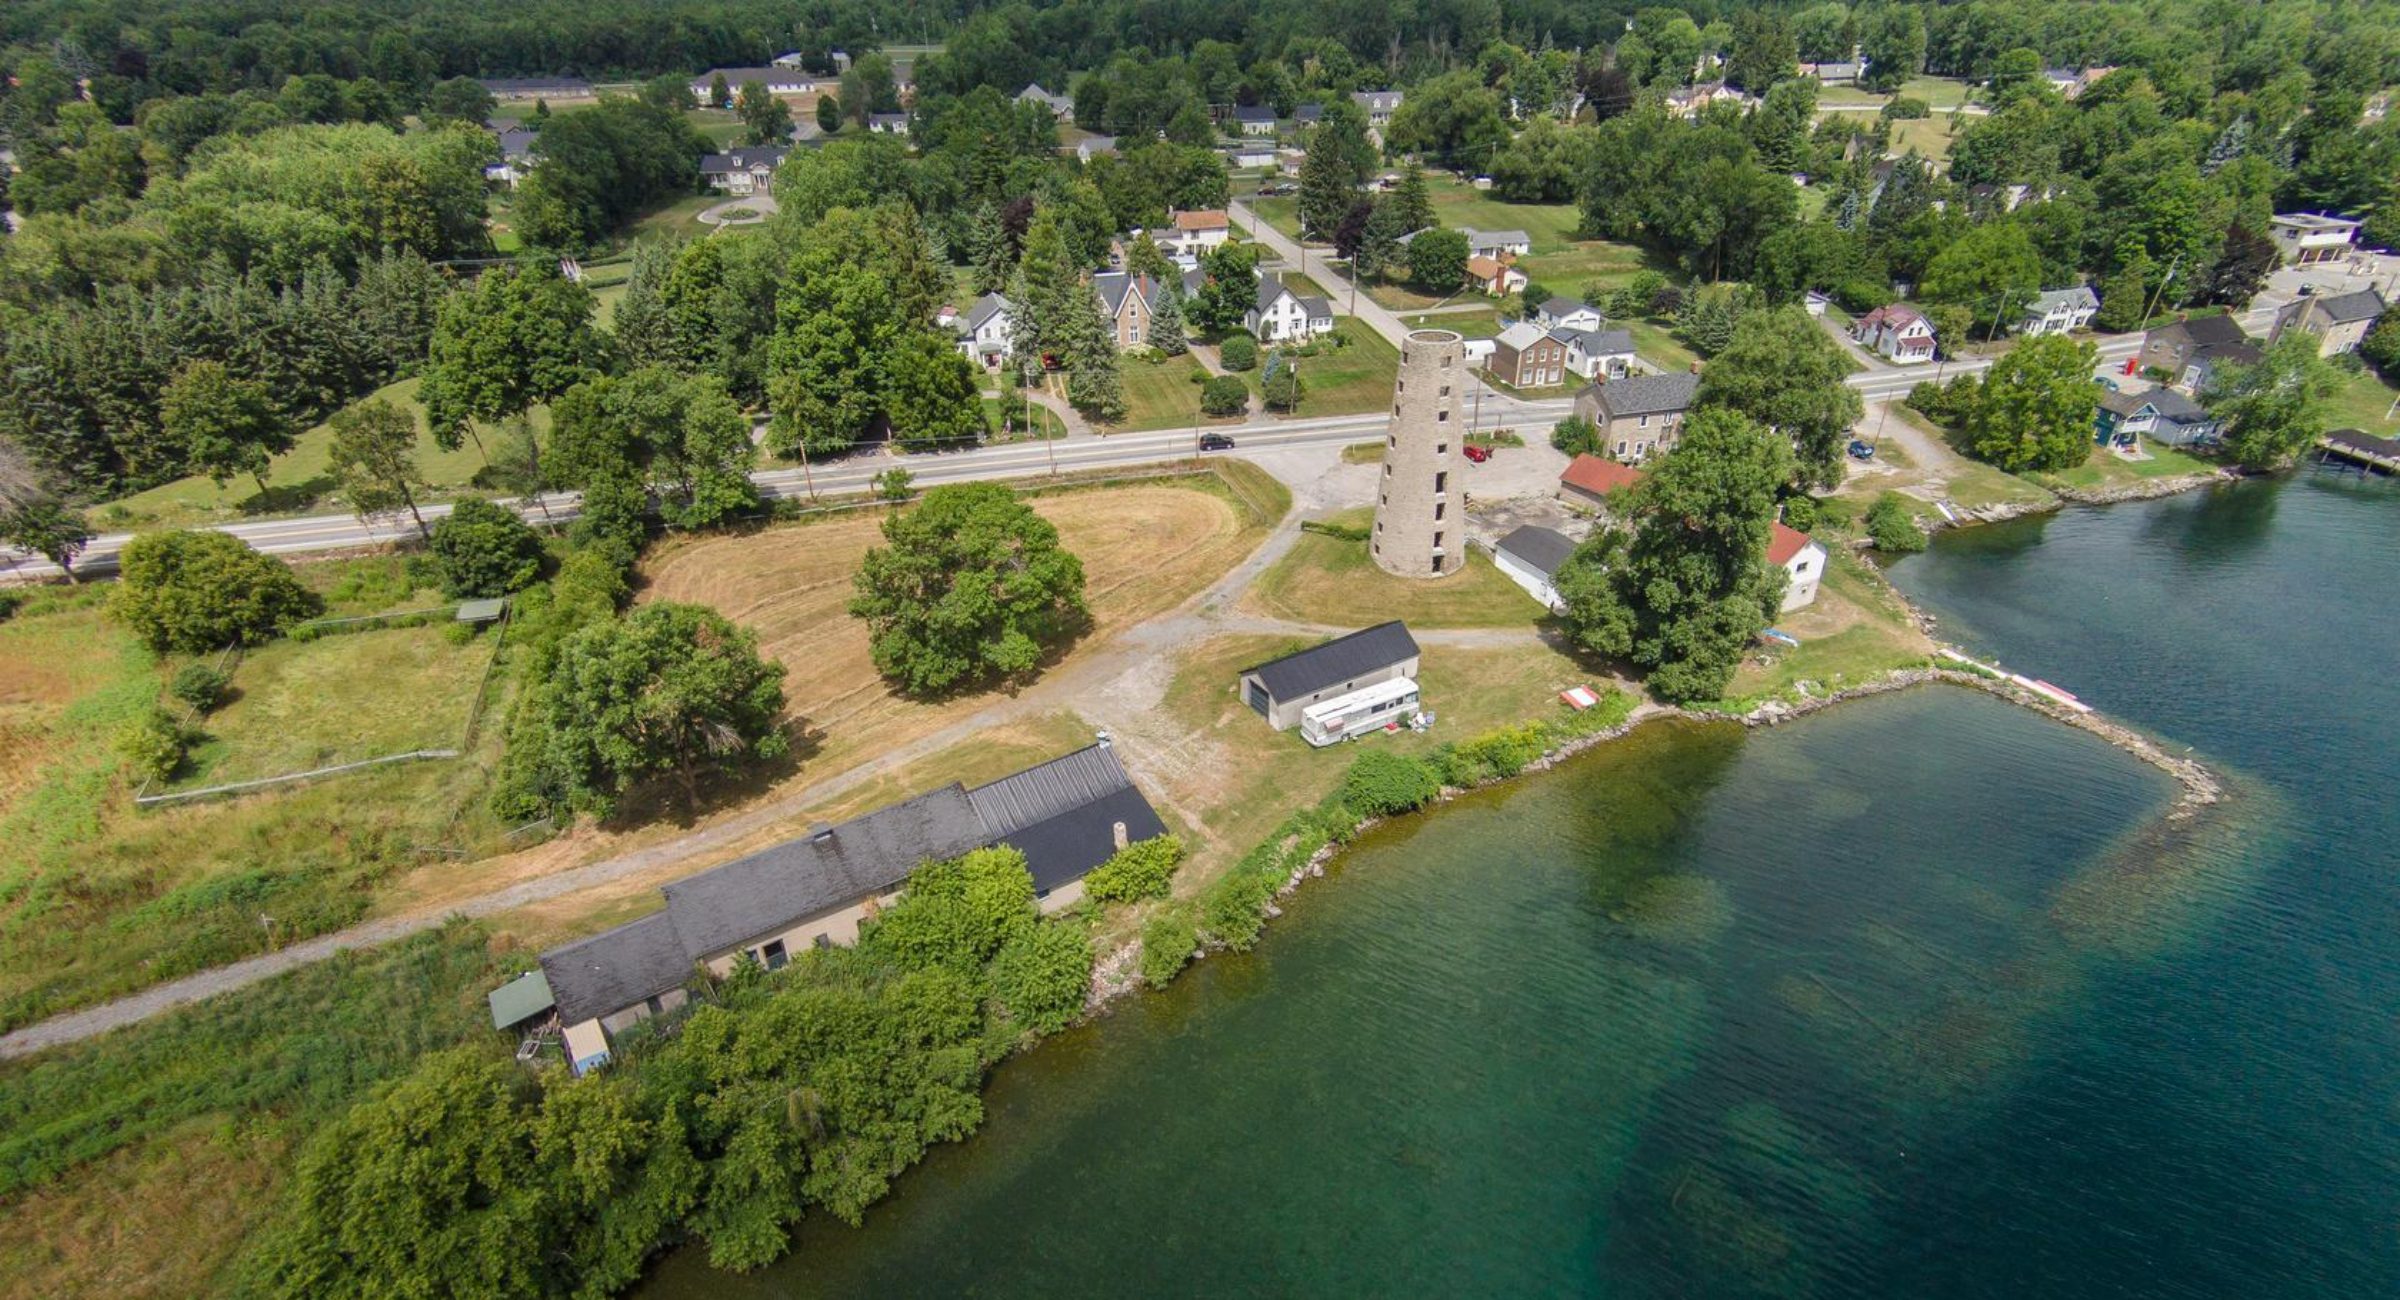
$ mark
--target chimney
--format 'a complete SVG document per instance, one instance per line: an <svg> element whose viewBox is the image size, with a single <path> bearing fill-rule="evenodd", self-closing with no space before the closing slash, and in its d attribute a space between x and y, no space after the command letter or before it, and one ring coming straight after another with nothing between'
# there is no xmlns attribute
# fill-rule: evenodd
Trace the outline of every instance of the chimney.
<svg viewBox="0 0 2400 1300"><path fill-rule="evenodd" d="M1096 732L1096 746L1102 749L1111 749L1113 745L1113 739L1110 733L1105 729L1101 729Z"/></svg>
<svg viewBox="0 0 2400 1300"><path fill-rule="evenodd" d="M810 831L810 839L812 843L824 843L830 841L833 837L833 829L828 823L818 822L812 824Z"/></svg>
<svg viewBox="0 0 2400 1300"><path fill-rule="evenodd" d="M1128 847L1128 830L1125 822L1121 821L1113 822L1112 837L1114 848L1120 851Z"/></svg>

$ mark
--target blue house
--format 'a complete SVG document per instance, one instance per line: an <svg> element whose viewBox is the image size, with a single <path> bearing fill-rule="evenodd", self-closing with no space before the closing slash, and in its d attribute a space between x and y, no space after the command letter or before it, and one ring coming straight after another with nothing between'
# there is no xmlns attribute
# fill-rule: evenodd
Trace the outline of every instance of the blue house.
<svg viewBox="0 0 2400 1300"><path fill-rule="evenodd" d="M2095 442L2130 447L2140 435L2169 446L2183 447L2215 443L2220 430L2219 422L2199 404L2178 391L2162 387L2139 393L2103 392L2095 417Z"/></svg>

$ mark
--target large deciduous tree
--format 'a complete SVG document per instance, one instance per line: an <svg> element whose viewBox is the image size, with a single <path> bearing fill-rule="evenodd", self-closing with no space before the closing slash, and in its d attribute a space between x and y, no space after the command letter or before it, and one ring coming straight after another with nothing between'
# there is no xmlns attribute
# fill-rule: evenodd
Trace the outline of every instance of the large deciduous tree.
<svg viewBox="0 0 2400 1300"><path fill-rule="evenodd" d="M264 494L271 458L291 448L293 432L262 383L234 374L223 363L206 359L190 362L160 393L159 419L163 435L182 450L187 462L221 486L239 473L251 476Z"/></svg>
<svg viewBox="0 0 2400 1300"><path fill-rule="evenodd" d="M1649 671L1648 686L1667 701L1686 703L1722 697L1749 641L1773 618L1786 575L1765 560L1777 493L1788 473L1788 458L1777 438L1731 410L1716 408L1694 412L1679 443L1637 489L1630 507L1636 526L1630 539L1606 530L1579 549L1560 575L1569 633L1588 651L1627 659Z"/></svg>
<svg viewBox="0 0 2400 1300"><path fill-rule="evenodd" d="M338 487L362 518L406 509L422 535L428 528L415 502L416 491L426 485L415 459L416 423L411 414L388 400L375 399L338 412L332 419L329 466Z"/></svg>
<svg viewBox="0 0 2400 1300"><path fill-rule="evenodd" d="M2247 365L2227 364L2215 368L2202 399L2211 414L2223 422L2225 449L2239 464L2252 469L2274 469L2287 464L2325 431L2328 403L2341 386L2342 377L2318 352L2318 337L2294 330L2266 347L2259 361Z"/></svg>
<svg viewBox="0 0 2400 1300"><path fill-rule="evenodd" d="M759 656L755 635L706 607L662 602L641 606L624 617L584 628L562 642L552 673L534 687L511 730L503 790L535 793L535 804L607 815L622 797L649 780L673 778L689 805L698 803L700 782L709 775L737 773L748 762L781 757L789 748L781 723L784 668Z"/></svg>
<svg viewBox="0 0 2400 1300"><path fill-rule="evenodd" d="M753 145L764 145L787 139L792 132L792 115L790 105L773 95L763 81L751 80L743 83L737 93L735 111L743 123L747 140Z"/></svg>
<svg viewBox="0 0 2400 1300"><path fill-rule="evenodd" d="M207 654L232 644L255 645L272 639L321 609L321 600L299 582L287 565L226 533L206 530L144 534L129 541L119 556L120 582L110 594L110 611L152 650Z"/></svg>
<svg viewBox="0 0 2400 1300"><path fill-rule="evenodd" d="M76 578L71 564L95 535L78 512L53 496L40 495L14 503L0 500L0 541L38 553L53 562L72 583Z"/></svg>
<svg viewBox="0 0 2400 1300"><path fill-rule="evenodd" d="M856 579L850 612L868 625L877 669L904 691L933 694L1030 672L1046 648L1081 629L1088 616L1083 597L1084 575L1079 559L1060 545L1056 529L1001 484L977 483L933 488L916 507L890 516L882 527L888 545L869 550Z"/></svg>
<svg viewBox="0 0 2400 1300"><path fill-rule="evenodd" d="M2091 381L2098 359L2095 345L2055 335L2023 340L1988 371L1966 420L1967 443L1975 456L2010 472L2026 470L2054 471L2080 465L2091 453L2099 387Z"/></svg>
<svg viewBox="0 0 2400 1300"><path fill-rule="evenodd" d="M1736 325L1727 345L1702 372L1696 404L1731 409L1793 441L1795 478L1801 486L1833 487L1841 481L1842 449L1850 431L1864 413L1861 396L1847 381L1850 364L1845 354L1802 308L1791 306L1746 314Z"/></svg>
<svg viewBox="0 0 2400 1300"><path fill-rule="evenodd" d="M433 438L445 450L454 450L470 437L481 447L476 421L523 423L532 406L549 401L609 364L609 340L594 324L595 301L586 286L566 280L547 262L532 262L486 271L471 288L444 301L436 322L420 392ZM523 437L533 487L539 487L538 449L528 428Z"/></svg>

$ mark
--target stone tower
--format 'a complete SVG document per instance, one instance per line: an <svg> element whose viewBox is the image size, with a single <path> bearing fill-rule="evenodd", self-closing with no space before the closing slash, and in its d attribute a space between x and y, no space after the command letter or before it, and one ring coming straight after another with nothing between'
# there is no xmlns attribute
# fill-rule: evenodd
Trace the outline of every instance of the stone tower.
<svg viewBox="0 0 2400 1300"><path fill-rule="evenodd" d="M1456 573L1465 566L1467 549L1461 472L1464 429L1456 412L1467 382L1462 336L1448 330L1424 329L1411 332L1403 343L1396 380L1393 414L1388 427L1370 549L1374 562L1386 572L1409 578L1436 578Z"/></svg>

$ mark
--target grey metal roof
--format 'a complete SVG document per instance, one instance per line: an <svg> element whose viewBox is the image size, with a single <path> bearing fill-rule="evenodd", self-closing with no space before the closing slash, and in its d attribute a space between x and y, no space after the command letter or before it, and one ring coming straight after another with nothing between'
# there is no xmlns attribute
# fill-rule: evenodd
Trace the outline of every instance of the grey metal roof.
<svg viewBox="0 0 2400 1300"><path fill-rule="evenodd" d="M1091 802L1133 784L1110 746L1096 744L967 791L967 798L988 833L995 839Z"/></svg>
<svg viewBox="0 0 2400 1300"><path fill-rule="evenodd" d="M1312 648L1243 670L1243 676L1256 675L1271 697L1280 700L1296 698L1380 670L1419 655L1419 648L1401 620L1394 620L1350 633Z"/></svg>
<svg viewBox="0 0 2400 1300"><path fill-rule="evenodd" d="M1699 376L1686 372L1670 372L1656 375L1635 375L1609 381L1597 386L1597 400L1609 417L1680 412L1689 408L1696 392Z"/></svg>
<svg viewBox="0 0 2400 1300"><path fill-rule="evenodd" d="M1235 119L1244 123L1263 122L1273 123L1276 119L1276 114L1270 106L1236 106L1233 115Z"/></svg>
<svg viewBox="0 0 2400 1300"><path fill-rule="evenodd" d="M2381 296L2372 289L2363 289L2342 294L2320 297L2316 301L2320 310L2330 322L2339 324L2371 319L2382 314L2386 305Z"/></svg>
<svg viewBox="0 0 2400 1300"><path fill-rule="evenodd" d="M2060 307L2087 308L2098 309L2098 297L2088 285L2079 285L2072 288L2048 291L2037 295L2028 305L2027 310L2034 313L2045 314Z"/></svg>
<svg viewBox="0 0 2400 1300"><path fill-rule="evenodd" d="M792 152L788 146L751 146L703 156L699 168L702 175L721 175L744 171L762 165L771 169L779 165Z"/></svg>
<svg viewBox="0 0 2400 1300"><path fill-rule="evenodd" d="M955 857L987 842L985 831L962 787L955 783L836 825L826 832L784 843L662 887L687 961L717 953L825 910L900 884L918 864Z"/></svg>
<svg viewBox="0 0 2400 1300"><path fill-rule="evenodd" d="M1550 298L1541 304L1539 310L1544 316L1559 317L1591 309L1587 304L1559 296Z"/></svg>
<svg viewBox="0 0 2400 1300"><path fill-rule="evenodd" d="M1518 527L1499 541L1495 549L1518 560L1547 578L1554 575L1576 548L1577 542L1554 529L1529 524Z"/></svg>
<svg viewBox="0 0 2400 1300"><path fill-rule="evenodd" d="M1634 353L1636 351L1632 336L1628 330L1554 330L1553 335L1590 356L1603 356Z"/></svg>
<svg viewBox="0 0 2400 1300"><path fill-rule="evenodd" d="M563 1021L569 1025L620 1011L682 984L691 974L695 961L682 944L668 912L658 912L542 954L540 964Z"/></svg>
<svg viewBox="0 0 2400 1300"><path fill-rule="evenodd" d="M2174 322L2153 332L2167 338L2181 337L2192 344L2203 347L2220 347L2248 342L2248 336L2239 323L2226 315L2212 315Z"/></svg>
<svg viewBox="0 0 2400 1300"><path fill-rule="evenodd" d="M1530 244L1530 237L1526 231L1516 229L1496 230L1477 230L1469 228L1461 228L1468 238L1471 249L1495 247L1510 244Z"/></svg>
<svg viewBox="0 0 2400 1300"><path fill-rule="evenodd" d="M1107 745L1096 744L967 792L992 842L1006 844L1023 852L1038 891L1044 893L1076 880L1108 859L1115 852L1115 825L1123 822L1128 843L1165 833L1163 824Z"/></svg>
<svg viewBox="0 0 2400 1300"><path fill-rule="evenodd" d="M971 333L979 329L994 317L1013 310L1013 304L1003 295L996 293L988 293L974 302L964 317L963 331Z"/></svg>
<svg viewBox="0 0 2400 1300"><path fill-rule="evenodd" d="M505 1029L553 1009L555 999L542 972L534 969L489 992L487 999L495 1029Z"/></svg>
<svg viewBox="0 0 2400 1300"><path fill-rule="evenodd" d="M813 83L815 78L801 69L788 66L714 68L693 78L693 85L704 86L712 84L715 77L724 76L730 88L737 90L744 82L757 81L768 85Z"/></svg>

